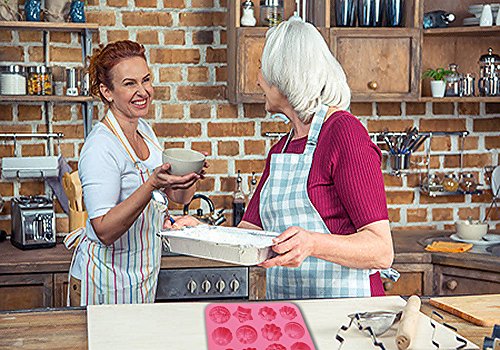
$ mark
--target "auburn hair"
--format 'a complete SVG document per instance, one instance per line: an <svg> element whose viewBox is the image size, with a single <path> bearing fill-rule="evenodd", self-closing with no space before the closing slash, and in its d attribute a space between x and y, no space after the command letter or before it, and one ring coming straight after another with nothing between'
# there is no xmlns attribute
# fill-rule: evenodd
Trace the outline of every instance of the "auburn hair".
<svg viewBox="0 0 500 350"><path fill-rule="evenodd" d="M96 49L90 60L89 68L90 90L91 94L95 96L99 96L104 103L109 104L109 103L102 94L100 90L100 84L104 85L111 90L113 89L111 69L124 59L136 57L140 57L147 61L145 55L145 50L144 46L136 42L128 40L123 40L110 43L105 46L100 45L98 49Z"/></svg>

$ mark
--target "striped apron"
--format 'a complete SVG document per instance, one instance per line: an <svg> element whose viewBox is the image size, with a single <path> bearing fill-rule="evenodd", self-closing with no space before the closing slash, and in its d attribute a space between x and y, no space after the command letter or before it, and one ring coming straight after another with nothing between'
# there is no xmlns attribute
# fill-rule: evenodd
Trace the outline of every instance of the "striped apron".
<svg viewBox="0 0 500 350"><path fill-rule="evenodd" d="M303 154L288 154L284 153L294 131L290 133L281 153L271 155L269 176L262 189L260 200L260 215L264 231L281 232L292 226L298 226L310 231L330 234L329 230L316 209L310 201L307 190L307 184L314 153L318 139L328 108L324 105L313 117L305 149ZM266 299L275 299L332 298L339 297L371 297L369 276L371 270L349 268L324 260L313 257L307 257L298 268L293 268L277 266L267 269L267 282Z"/></svg>
<svg viewBox="0 0 500 350"><path fill-rule="evenodd" d="M155 234L162 229L164 215L156 209L150 202L129 229L117 240L109 246L91 240L84 234L77 249L82 256L81 263L82 276L81 285L81 305L100 304L149 303L154 302L161 259L161 239ZM106 118L114 135L119 139L137 170L141 185L146 181L154 169L148 169L135 154L114 116L109 112ZM161 147L145 134L139 131L142 136L161 151Z"/></svg>

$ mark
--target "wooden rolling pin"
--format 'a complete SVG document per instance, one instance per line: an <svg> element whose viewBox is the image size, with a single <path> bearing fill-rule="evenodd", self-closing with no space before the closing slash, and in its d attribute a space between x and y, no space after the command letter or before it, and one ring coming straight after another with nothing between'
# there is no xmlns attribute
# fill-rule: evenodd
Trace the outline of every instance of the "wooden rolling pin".
<svg viewBox="0 0 500 350"><path fill-rule="evenodd" d="M397 332L396 337L396 344L399 350L404 350L409 348L413 339L414 339L417 331L421 301L419 297L413 294L408 300L407 304L403 310L402 316L400 322Z"/></svg>

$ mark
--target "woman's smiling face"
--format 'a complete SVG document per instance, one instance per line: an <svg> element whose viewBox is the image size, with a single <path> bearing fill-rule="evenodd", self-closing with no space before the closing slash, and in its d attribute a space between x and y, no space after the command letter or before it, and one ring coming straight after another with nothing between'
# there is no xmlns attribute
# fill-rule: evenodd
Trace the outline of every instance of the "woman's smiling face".
<svg viewBox="0 0 500 350"><path fill-rule="evenodd" d="M101 84L101 91L105 98L111 102L111 107L126 116L132 118L143 118L147 116L151 103L154 92L151 82L152 78L149 68L145 60L140 57L133 57L122 60L111 69L112 87L107 87Z"/></svg>

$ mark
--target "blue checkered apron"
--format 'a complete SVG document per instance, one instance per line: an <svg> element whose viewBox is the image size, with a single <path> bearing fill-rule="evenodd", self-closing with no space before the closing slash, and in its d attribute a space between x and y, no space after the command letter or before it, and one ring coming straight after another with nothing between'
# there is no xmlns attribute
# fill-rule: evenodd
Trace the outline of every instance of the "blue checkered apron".
<svg viewBox="0 0 500 350"><path fill-rule="evenodd" d="M291 138L291 132L281 153L271 155L269 176L262 189L260 199L260 215L264 230L276 232L282 232L292 226L298 226L310 231L330 234L329 230L310 200L306 189L314 152L327 110L325 105L313 117L306 146L303 154L283 154ZM277 267L267 269L267 282L266 299L332 298L337 297L366 297L371 296L370 287L370 269L356 269L343 266L313 257L307 257L299 268Z"/></svg>

